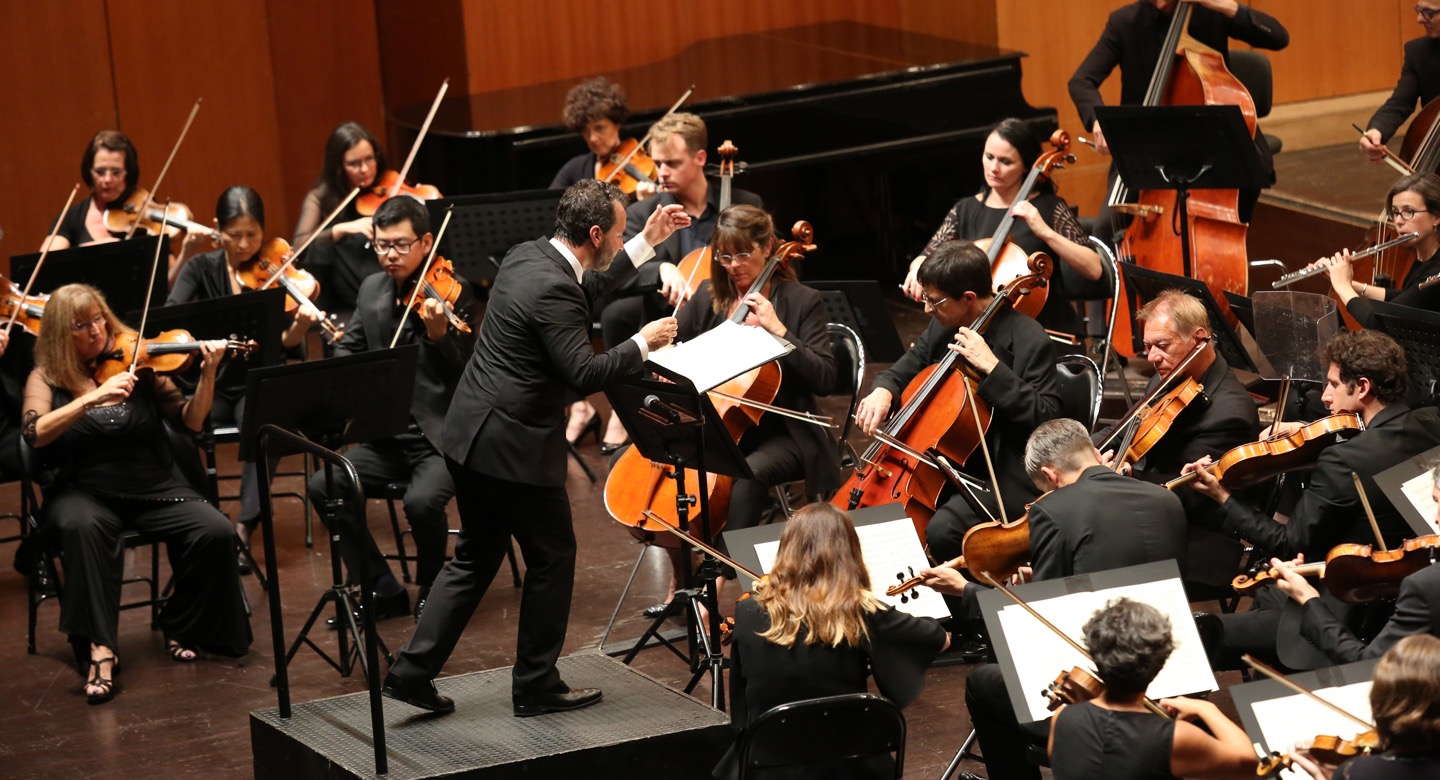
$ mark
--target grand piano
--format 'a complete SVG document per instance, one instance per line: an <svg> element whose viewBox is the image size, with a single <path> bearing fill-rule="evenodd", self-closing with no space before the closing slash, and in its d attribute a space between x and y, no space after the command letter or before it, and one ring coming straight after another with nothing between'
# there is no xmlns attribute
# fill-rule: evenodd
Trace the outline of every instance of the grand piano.
<svg viewBox="0 0 1440 780"><path fill-rule="evenodd" d="M604 74L626 88L632 113L621 136L638 138L693 83L694 93L683 109L704 117L709 129L712 162L716 145L728 138L740 149L735 186L759 193L782 229L802 218L814 224L819 251L807 265L807 276L818 278L872 278L896 282L957 198L976 192L980 184L979 161L987 128L1005 117L1020 117L1046 138L1057 125L1055 109L1030 107L1021 93L1021 52L850 22L830 23L700 41L670 59ZM559 122L564 99L574 80L449 98L442 103L415 163L413 178L437 185L447 196L544 188L565 160L586 150L582 140ZM409 147L429 105L417 105L394 110L391 119L400 147Z"/></svg>

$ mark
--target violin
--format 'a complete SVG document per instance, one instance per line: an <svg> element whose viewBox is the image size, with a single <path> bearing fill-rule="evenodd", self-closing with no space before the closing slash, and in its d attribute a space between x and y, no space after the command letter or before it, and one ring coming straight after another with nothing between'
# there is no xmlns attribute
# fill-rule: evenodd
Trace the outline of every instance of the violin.
<svg viewBox="0 0 1440 780"><path fill-rule="evenodd" d="M119 333L114 336L112 349L97 357L92 377L98 385L117 375L130 370L133 363L136 372L148 370L161 374L168 374L182 371L189 367L202 346L188 331L177 329L163 332L152 338L140 339L136 333ZM255 340L239 340L232 338L226 341L226 355L241 355L247 359L257 348Z"/></svg>
<svg viewBox="0 0 1440 780"><path fill-rule="evenodd" d="M1007 210L991 238L974 241L976 246L986 251L992 265L992 278L998 287L1009 281L1029 274L1028 257L1019 246L1007 239L1015 221L1014 215ZM1072 140L1066 131L1057 128L1048 141L1055 150L1039 155L1014 199L1014 204L1026 201L1040 180L1049 178L1053 170L1075 162L1075 156L1068 151ZM1047 298L1048 288L1041 288L1025 298L1016 308L1033 318L1044 308Z"/></svg>
<svg viewBox="0 0 1440 780"><path fill-rule="evenodd" d="M1209 339L1198 339L1194 347L1166 378L1149 391L1116 425L1112 434L1096 448L1103 453L1119 442L1114 448L1116 455L1111 467L1118 471L1125 463L1134 464L1143 458L1168 432L1174 421L1190 402L1203 393L1204 386L1186 373L1186 369L1204 351Z"/></svg>
<svg viewBox="0 0 1440 780"><path fill-rule="evenodd" d="M677 266L680 274L686 278L687 296L695 296L702 282L712 277L714 251L710 245L689 252ZM718 213L722 213L731 206L735 158L738 154L738 148L727 138L718 149L720 189Z"/></svg>
<svg viewBox="0 0 1440 780"><path fill-rule="evenodd" d="M596 178L614 183L627 195L633 196L641 181L655 182L658 178L658 167L654 160L645 153L636 139L628 137L602 161Z"/></svg>
<svg viewBox="0 0 1440 780"><path fill-rule="evenodd" d="M1348 739L1333 735L1317 735L1312 741L1311 746L1302 751L1321 763L1334 766L1354 757L1368 755L1380 749L1378 732L1372 730L1359 733L1354 738ZM1272 752L1270 756L1260 760L1256 770L1256 776L1262 778L1276 777L1283 770L1291 768L1293 764L1292 754L1288 753L1283 754Z"/></svg>
<svg viewBox="0 0 1440 780"><path fill-rule="evenodd" d="M138 187L127 200L110 204L104 213L106 228L112 232L127 233L138 228L150 235L160 235L163 231L169 243L169 254L180 255L186 234L193 233L206 236L218 245L220 238L219 232L213 227L194 221L192 211L182 203L156 204L150 197L150 192Z"/></svg>
<svg viewBox="0 0 1440 780"><path fill-rule="evenodd" d="M274 284L287 292L285 310L292 314L303 304L313 304L313 296L319 292L319 283L311 273L286 262L291 255L291 247L284 238L270 237L255 257L246 261L234 270L234 275L241 288L253 290L265 289ZM343 326L332 317L322 317L320 324L328 339L333 343L342 335Z"/></svg>
<svg viewBox="0 0 1440 780"><path fill-rule="evenodd" d="M411 300L410 307L418 314L424 300L429 299L439 301L449 323L458 330L464 333L470 333L471 329L467 322L457 314L453 306L462 292L461 282L455 275L452 263L441 256L436 255L428 270L419 282L419 296L406 296Z"/></svg>
<svg viewBox="0 0 1440 780"><path fill-rule="evenodd" d="M1359 604L1397 596L1400 582L1406 577L1430 566L1440 555L1440 535L1426 535L1407 540L1398 549L1375 551L1371 546L1351 543L1338 545L1328 552L1325 561L1302 564L1290 567L1301 576L1319 576L1323 578L1328 592L1345 603ZM1237 594L1250 595L1279 579L1279 573L1272 567L1265 566L1262 570L1237 576L1231 583Z"/></svg>
<svg viewBox="0 0 1440 780"><path fill-rule="evenodd" d="M363 216L372 216L385 201L397 195L406 195L421 201L438 199L442 197L440 191L434 185L407 182L401 178L401 174L394 170L385 170L377 179L375 183L356 198L356 210Z"/></svg>
<svg viewBox="0 0 1440 780"><path fill-rule="evenodd" d="M1321 418L1288 433L1275 434L1265 439L1233 448L1204 469L1215 475L1228 489L1235 490L1253 486L1282 473L1303 470L1313 470L1321 451L1350 433L1364 430L1364 426L1358 415L1353 413L1342 413ZM1196 480L1196 471L1165 482L1164 486L1171 490Z"/></svg>
<svg viewBox="0 0 1440 780"><path fill-rule="evenodd" d="M39 336L45 306L49 298L49 294L25 295L18 285L8 280L0 274L0 316L7 320L14 315L14 324L33 336Z"/></svg>
<svg viewBox="0 0 1440 780"><path fill-rule="evenodd" d="M1080 666L1076 666L1068 671L1062 671L1046 688L1043 694L1047 699L1047 709L1053 712L1066 705L1071 705L1096 699L1105 693L1105 684L1092 672Z"/></svg>

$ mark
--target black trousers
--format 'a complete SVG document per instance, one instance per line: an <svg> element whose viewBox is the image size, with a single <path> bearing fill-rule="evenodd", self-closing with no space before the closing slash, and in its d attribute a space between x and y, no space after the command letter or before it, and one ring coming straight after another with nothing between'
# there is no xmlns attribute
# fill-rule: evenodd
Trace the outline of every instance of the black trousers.
<svg viewBox="0 0 1440 780"><path fill-rule="evenodd" d="M1026 760L1026 753L1031 745L1045 746L1048 741L1050 720L1019 724L1012 706L1000 666L992 663L975 668L967 677L965 698L972 725L976 732L989 777L1022 780L1040 780L1040 769Z"/></svg>
<svg viewBox="0 0 1440 780"><path fill-rule="evenodd" d="M435 579L426 608L410 642L400 652L390 673L413 684L437 677L504 560L511 536L517 541L526 567L519 617L516 660L512 676L512 691L516 694L540 693L554 688L562 682L556 666L566 635L575 574L576 546L567 489L529 485L482 475L448 458L446 462L456 488L456 497L462 524L454 556Z"/></svg>
<svg viewBox="0 0 1440 780"><path fill-rule="evenodd" d="M260 492L258 486L258 471L255 461L242 462L239 496L240 500L240 509L236 519L237 523L253 527L259 524L260 506ZM243 428L245 409L245 399L241 397L237 399L228 399L217 394L213 402L210 418L212 422L230 423ZM278 459L271 461L268 470L268 478L272 480L278 466Z"/></svg>
<svg viewBox="0 0 1440 780"><path fill-rule="evenodd" d="M755 479L738 479L733 482L726 520L725 530L734 530L753 527L758 524L762 513L768 504L770 490L781 484L803 478L804 474L803 454L798 444L780 428L776 431L757 431L753 433L765 434L752 445L746 455L746 461L755 475ZM733 580L737 575L729 566L722 566L722 574ZM728 554L722 538L716 540L717 548Z"/></svg>
<svg viewBox="0 0 1440 780"><path fill-rule="evenodd" d="M47 500L44 507L45 523L62 545L64 569L60 629L72 637L117 649L118 623L124 548L120 533L127 528L161 536L166 545L168 560L173 573L173 590L157 618L167 637L208 652L236 657L246 654L252 638L243 602L237 564L234 529L226 517L202 500L160 501L97 498L76 490L65 490Z"/></svg>
<svg viewBox="0 0 1440 780"><path fill-rule="evenodd" d="M423 587L432 585L444 563L448 542L448 522L446 507L455 493L454 483L443 458L422 434L415 430L392 438L358 445L346 451L345 456L354 466L363 485L379 486L389 482L408 481L404 497L404 513L413 533L417 559L416 582ZM339 550L346 564L350 583L354 585L362 550L354 524L355 514L347 508L341 515ZM390 571L389 566L372 537L368 536L364 551L372 583ZM313 474L307 487L312 503L320 506L328 499L324 469ZM334 472L337 496L346 495L348 476L342 469Z"/></svg>

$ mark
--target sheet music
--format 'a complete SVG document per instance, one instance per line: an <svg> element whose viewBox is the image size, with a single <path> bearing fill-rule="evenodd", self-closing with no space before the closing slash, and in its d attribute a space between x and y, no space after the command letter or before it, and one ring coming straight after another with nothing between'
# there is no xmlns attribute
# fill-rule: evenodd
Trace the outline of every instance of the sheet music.
<svg viewBox="0 0 1440 780"><path fill-rule="evenodd" d="M1265 745L1270 751L1286 752L1298 741L1311 740L1317 735L1333 735L1349 739L1364 730L1353 721L1299 694L1285 696L1256 702L1252 706L1254 715L1260 726ZM1316 690L1315 694L1366 721L1372 721L1369 697L1372 682L1368 681ZM1297 780L1307 780L1309 775L1293 770L1285 770L1279 777Z"/></svg>
<svg viewBox="0 0 1440 780"><path fill-rule="evenodd" d="M922 586L912 591L894 596L885 596L885 590L891 585L897 583L896 574L904 571L904 580L929 565L919 541L913 522L902 515L898 520L862 525L856 528L862 551L862 556L871 579L872 591L880 600L900 611L919 617L930 617L943 620L951 616L943 597L936 591ZM779 541L755 545L764 573L772 568L778 549Z"/></svg>
<svg viewBox="0 0 1440 780"><path fill-rule="evenodd" d="M1031 606L1064 633L1083 645L1083 624L1111 599L1122 596L1154 606L1171 619L1175 649L1147 691L1147 695L1155 699L1218 689L1179 579L1162 580L1030 601ZM1079 665L1094 672L1094 667L1077 651L1020 607L1012 604L999 610L1000 629L1003 633L1020 679L1031 721L1048 718L1047 701L1041 694L1060 672Z"/></svg>
<svg viewBox="0 0 1440 780"><path fill-rule="evenodd" d="M706 392L732 378L778 358L794 349L793 345L759 327L737 324L727 320L716 327L687 342L670 348L651 352L649 361L690 379L698 392Z"/></svg>
<svg viewBox="0 0 1440 780"><path fill-rule="evenodd" d="M1437 505L1433 497L1434 473L1432 469L1426 469L1416 476L1402 483L1402 491L1405 497L1415 508L1431 529L1430 533L1440 533L1440 526L1436 523Z"/></svg>

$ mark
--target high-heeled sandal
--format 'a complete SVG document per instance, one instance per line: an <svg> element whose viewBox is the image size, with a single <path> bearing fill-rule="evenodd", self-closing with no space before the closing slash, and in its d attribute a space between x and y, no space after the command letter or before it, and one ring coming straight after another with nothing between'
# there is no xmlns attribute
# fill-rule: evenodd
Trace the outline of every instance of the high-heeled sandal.
<svg viewBox="0 0 1440 780"><path fill-rule="evenodd" d="M114 655L106 658L98 659L90 659L89 664L89 674L85 682L87 704L94 705L110 701L114 696L114 676L118 673L119 663L118 656ZM101 674L101 666L107 662L111 664L111 674L109 679L103 678ZM97 692L91 693L88 688L97 688Z"/></svg>
<svg viewBox="0 0 1440 780"><path fill-rule="evenodd" d="M587 435L593 435L596 445L601 446L601 436L600 415L596 412L583 427L578 435L570 441L571 445L578 447Z"/></svg>
<svg viewBox="0 0 1440 780"><path fill-rule="evenodd" d="M165 644L166 649L173 661L179 663L192 663L200 660L200 655L198 650L184 645L178 641L167 638ZM188 657L184 654L190 653Z"/></svg>

